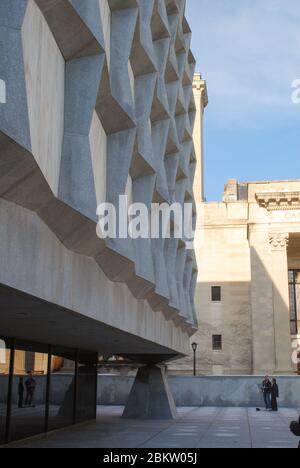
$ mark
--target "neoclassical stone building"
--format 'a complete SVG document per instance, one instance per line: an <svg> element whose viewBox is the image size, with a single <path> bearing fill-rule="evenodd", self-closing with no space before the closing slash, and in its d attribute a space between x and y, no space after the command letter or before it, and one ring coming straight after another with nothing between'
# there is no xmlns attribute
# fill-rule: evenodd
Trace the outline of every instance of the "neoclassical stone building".
<svg viewBox="0 0 300 468"><path fill-rule="evenodd" d="M197 357L198 372L205 374L262 374L266 373L285 374L297 372L297 365L290 359L300 347L300 180L255 182L239 184L236 180L232 180L226 185L223 202L209 203L203 202L198 207L198 219L195 244L199 273L196 291L196 305L199 323L199 331L192 341L198 342ZM192 356L176 365L181 372L188 373L192 368Z"/></svg>
<svg viewBox="0 0 300 468"><path fill-rule="evenodd" d="M265 182L254 182L239 184L234 179L226 185L223 202L217 203L204 203L199 207L200 213L198 220L196 246L199 274L196 296L199 324L199 330L196 340L199 344L198 351L198 372L217 374L221 373L240 374L262 374L266 372L280 374L295 372L297 367L291 360L293 352L292 344L299 340L298 329L300 317L299 273L300 269L300 180Z"/></svg>
<svg viewBox="0 0 300 468"><path fill-rule="evenodd" d="M200 111L194 133L195 146L200 158L195 186L197 196L198 212L195 247L199 273L196 291L196 307L200 329L190 342L197 342L197 372L201 374L262 374L266 373L287 374L298 372L297 363L292 361L300 350L300 254L300 180L247 182L239 183L233 179L226 184L222 202L205 202L203 194L203 138L202 127L203 112ZM197 75L194 81L194 92L197 105L202 110L207 102L205 85ZM170 372L190 374L194 365L192 352L189 357L170 365Z"/></svg>

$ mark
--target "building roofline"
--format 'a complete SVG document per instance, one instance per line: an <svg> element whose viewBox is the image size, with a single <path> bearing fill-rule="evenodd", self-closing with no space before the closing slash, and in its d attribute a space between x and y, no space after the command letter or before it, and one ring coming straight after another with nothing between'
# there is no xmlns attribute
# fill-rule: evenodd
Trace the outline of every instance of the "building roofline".
<svg viewBox="0 0 300 468"><path fill-rule="evenodd" d="M289 179L271 180L264 180L252 181L248 181L238 182L239 185L248 184L248 185L253 184L267 184L280 183L295 182L299 182L300 184L300 178L296 179Z"/></svg>

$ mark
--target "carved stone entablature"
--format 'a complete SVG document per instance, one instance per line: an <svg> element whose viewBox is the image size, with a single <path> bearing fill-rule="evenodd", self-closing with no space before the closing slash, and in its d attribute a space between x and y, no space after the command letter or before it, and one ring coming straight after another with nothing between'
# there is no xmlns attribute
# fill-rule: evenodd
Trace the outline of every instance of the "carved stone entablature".
<svg viewBox="0 0 300 468"><path fill-rule="evenodd" d="M300 210L300 192L264 192L256 194L256 199L260 207L267 209L268 211L293 210Z"/></svg>
<svg viewBox="0 0 300 468"><path fill-rule="evenodd" d="M199 94L200 92L203 100L203 107L205 108L208 104L208 94L207 90L206 81L202 79L201 75L199 74L195 74L193 82L193 89L198 91Z"/></svg>
<svg viewBox="0 0 300 468"><path fill-rule="evenodd" d="M288 247L289 239L289 233L273 232L269 234L269 242L271 246L272 250L278 251L279 250L284 250Z"/></svg>

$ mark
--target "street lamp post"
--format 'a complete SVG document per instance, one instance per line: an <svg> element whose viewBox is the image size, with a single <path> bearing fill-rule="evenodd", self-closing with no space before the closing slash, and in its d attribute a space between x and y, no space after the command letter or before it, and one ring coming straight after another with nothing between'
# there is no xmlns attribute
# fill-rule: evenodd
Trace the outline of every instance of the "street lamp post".
<svg viewBox="0 0 300 468"><path fill-rule="evenodd" d="M198 345L195 341L193 344L192 342L192 347L194 355L194 360L193 371L193 375L196 376L196 353Z"/></svg>

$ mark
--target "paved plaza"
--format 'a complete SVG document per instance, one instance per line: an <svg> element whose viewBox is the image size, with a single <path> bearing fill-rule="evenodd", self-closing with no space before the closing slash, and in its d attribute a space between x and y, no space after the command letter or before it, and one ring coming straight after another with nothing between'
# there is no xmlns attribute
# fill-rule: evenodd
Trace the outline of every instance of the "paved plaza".
<svg viewBox="0 0 300 468"><path fill-rule="evenodd" d="M178 408L179 418L174 421L145 421L125 420L120 418L124 407L106 407L98 407L98 416L97 421L79 427L75 427L13 445L14 447L35 448L172 448L297 448L299 440L290 433L289 428L290 422L298 418L299 413L298 409L280 409L279 413L256 412L255 408Z"/></svg>

